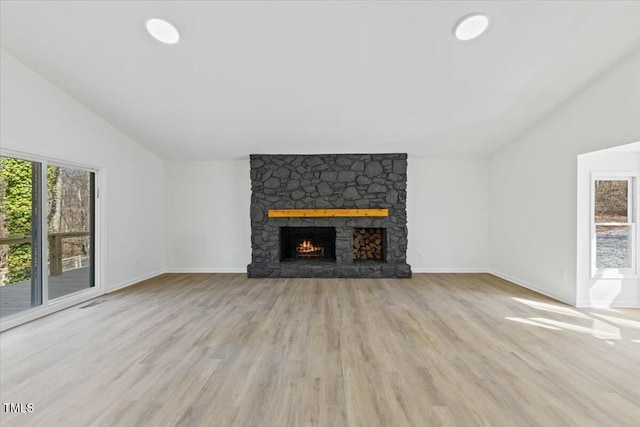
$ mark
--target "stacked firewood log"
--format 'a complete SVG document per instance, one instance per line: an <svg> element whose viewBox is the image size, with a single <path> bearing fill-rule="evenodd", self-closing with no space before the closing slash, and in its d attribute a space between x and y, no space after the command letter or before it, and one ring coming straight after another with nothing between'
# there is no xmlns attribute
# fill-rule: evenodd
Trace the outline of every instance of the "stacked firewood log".
<svg viewBox="0 0 640 427"><path fill-rule="evenodd" d="M353 255L355 260L378 260L382 259L382 230L379 228L362 228L354 230L353 249Z"/></svg>

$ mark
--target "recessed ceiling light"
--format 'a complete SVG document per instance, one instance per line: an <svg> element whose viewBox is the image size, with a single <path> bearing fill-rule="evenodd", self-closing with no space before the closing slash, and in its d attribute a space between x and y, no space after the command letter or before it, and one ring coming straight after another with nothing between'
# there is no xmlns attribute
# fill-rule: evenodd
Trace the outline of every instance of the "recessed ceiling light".
<svg viewBox="0 0 640 427"><path fill-rule="evenodd" d="M149 19L146 23L146 27L148 32L156 39L161 42L168 44L174 44L178 42L180 37L179 33L175 27L167 21L161 19L157 19Z"/></svg>
<svg viewBox="0 0 640 427"><path fill-rule="evenodd" d="M457 39L464 41L470 40L479 36L487 29L489 21L485 15L479 14L473 14L468 16L467 16L461 20L456 24L454 32Z"/></svg>

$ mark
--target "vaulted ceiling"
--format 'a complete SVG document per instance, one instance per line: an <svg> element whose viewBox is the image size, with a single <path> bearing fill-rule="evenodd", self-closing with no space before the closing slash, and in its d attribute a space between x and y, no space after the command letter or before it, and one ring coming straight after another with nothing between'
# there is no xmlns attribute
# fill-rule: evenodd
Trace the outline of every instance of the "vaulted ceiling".
<svg viewBox="0 0 640 427"><path fill-rule="evenodd" d="M640 2L544 2L540 1L402 2L333 1L329 2L85 1L1 1L1 46L7 51L126 134L165 159L236 159L251 153L405 152L415 157L486 155L514 138L633 51L640 48ZM490 18L488 31L477 39L463 42L453 37L453 26L463 16L480 11ZM164 18L180 29L181 42L166 46L152 39L144 28L147 18Z"/></svg>

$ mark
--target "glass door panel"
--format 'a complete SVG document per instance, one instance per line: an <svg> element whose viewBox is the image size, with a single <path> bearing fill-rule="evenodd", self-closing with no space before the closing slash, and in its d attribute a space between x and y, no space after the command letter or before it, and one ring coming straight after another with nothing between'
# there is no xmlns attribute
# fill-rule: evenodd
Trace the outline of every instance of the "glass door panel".
<svg viewBox="0 0 640 427"><path fill-rule="evenodd" d="M95 207L94 200L95 182L94 173L88 171L52 165L48 165L47 170L47 215L48 235L47 239L49 256L48 263L48 293L51 300L92 287L95 283L94 278L94 213Z"/></svg>
<svg viewBox="0 0 640 427"><path fill-rule="evenodd" d="M39 267L40 249L40 190L41 164L12 157L0 157L0 317L12 315L42 304L42 281Z"/></svg>

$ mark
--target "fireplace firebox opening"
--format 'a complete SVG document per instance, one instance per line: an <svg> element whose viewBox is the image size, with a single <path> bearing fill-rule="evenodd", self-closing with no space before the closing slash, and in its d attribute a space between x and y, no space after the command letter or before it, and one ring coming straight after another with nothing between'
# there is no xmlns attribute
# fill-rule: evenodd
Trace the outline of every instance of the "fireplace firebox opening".
<svg viewBox="0 0 640 427"><path fill-rule="evenodd" d="M336 229L333 227L280 227L280 262L295 261L336 261L336 252L335 248L336 236Z"/></svg>
<svg viewBox="0 0 640 427"><path fill-rule="evenodd" d="M385 258L385 228L355 228L353 234L353 258L354 262L363 261L375 261L382 262Z"/></svg>

